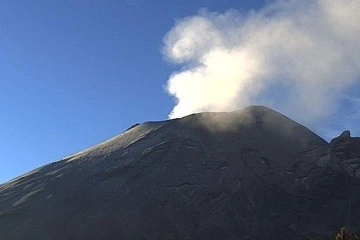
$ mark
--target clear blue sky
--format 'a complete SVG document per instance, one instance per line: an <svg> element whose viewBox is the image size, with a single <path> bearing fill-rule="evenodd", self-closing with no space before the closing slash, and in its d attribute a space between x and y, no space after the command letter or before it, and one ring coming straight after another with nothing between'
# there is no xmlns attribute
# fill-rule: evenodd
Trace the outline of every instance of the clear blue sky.
<svg viewBox="0 0 360 240"><path fill-rule="evenodd" d="M256 0L158 0L76 1L72 0L56 1L41 0L37 1L17 0L1 0L0 5L0 183L8 180L42 165L55 161L104 141L122 132L134 123L155 120L165 120L174 105L174 101L164 90L164 86L175 66L165 61L161 53L164 35L174 26L176 19L196 14L200 8L221 12L233 8L243 11L262 8L266 1ZM333 120L328 122L327 127L337 128L335 115ZM357 92L360 88L349 90Z"/></svg>
<svg viewBox="0 0 360 240"><path fill-rule="evenodd" d="M71 1L47 1L5 0L0 2L0 183L34 168L61 158L89 147L120 133L136 122L166 119L173 106L173 100L164 92L164 86L174 66L164 61L160 52L164 35L169 31L174 24L175 19L195 14L201 8L205 7L212 11L223 11L229 8L238 8L261 7L262 1L250 1L241 3L237 1L201 0L163 0Z"/></svg>

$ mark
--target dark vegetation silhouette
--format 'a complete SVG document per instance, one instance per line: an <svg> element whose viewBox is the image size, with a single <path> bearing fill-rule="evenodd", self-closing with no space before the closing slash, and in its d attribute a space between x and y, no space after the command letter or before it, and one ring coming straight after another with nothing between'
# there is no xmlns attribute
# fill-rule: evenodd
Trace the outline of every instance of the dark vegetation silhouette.
<svg viewBox="0 0 360 240"><path fill-rule="evenodd" d="M356 240L360 239L358 234L356 233L350 234L352 233L346 232L348 231L344 228L346 227L342 227L340 230L340 232L335 236L335 240Z"/></svg>

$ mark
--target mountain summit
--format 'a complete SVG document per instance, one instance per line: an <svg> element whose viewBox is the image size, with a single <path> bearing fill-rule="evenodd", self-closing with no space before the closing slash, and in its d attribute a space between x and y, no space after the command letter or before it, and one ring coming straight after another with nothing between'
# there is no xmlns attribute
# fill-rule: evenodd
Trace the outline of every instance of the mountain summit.
<svg viewBox="0 0 360 240"><path fill-rule="evenodd" d="M261 106L252 106L241 110L228 113L198 113L179 119L135 125L122 134L101 144L57 162L42 167L0 186L0 240L53 240L74 239L78 240L117 239L182 239L207 240L220 239L331 239L341 225L352 231L360 231L360 139L351 137L347 132L328 143L305 127L275 111Z"/></svg>

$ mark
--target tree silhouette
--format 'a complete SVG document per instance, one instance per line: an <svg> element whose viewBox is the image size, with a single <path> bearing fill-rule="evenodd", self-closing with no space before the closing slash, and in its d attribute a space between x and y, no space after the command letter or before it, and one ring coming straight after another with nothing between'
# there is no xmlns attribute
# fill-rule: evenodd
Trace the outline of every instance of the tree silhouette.
<svg viewBox="0 0 360 240"><path fill-rule="evenodd" d="M351 234L346 231L345 227L343 227L339 230L341 231L335 236L335 240L358 240L359 238L357 234Z"/></svg>

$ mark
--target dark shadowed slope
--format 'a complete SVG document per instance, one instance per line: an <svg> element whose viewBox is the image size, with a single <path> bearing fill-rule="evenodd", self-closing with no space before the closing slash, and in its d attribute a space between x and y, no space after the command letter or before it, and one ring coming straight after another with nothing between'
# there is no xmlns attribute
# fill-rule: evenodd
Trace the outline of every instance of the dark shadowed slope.
<svg viewBox="0 0 360 240"><path fill-rule="evenodd" d="M271 239L329 239L341 225L347 226L350 231L357 230L360 226L359 214L360 188L360 140L345 133L329 144L306 128L270 109L259 106L253 106L239 111L228 113L199 113L184 118L160 122L150 122L135 126L124 133L95 147L62 160L45 166L5 184L0 187L0 239L5 240L112 239Z"/></svg>

